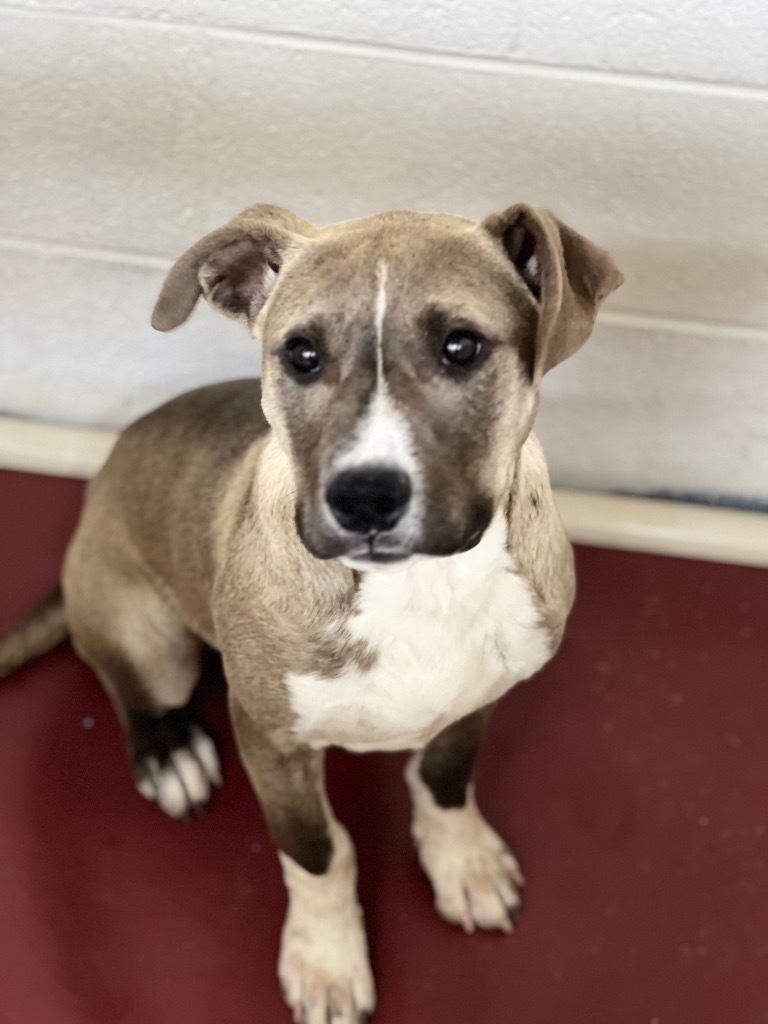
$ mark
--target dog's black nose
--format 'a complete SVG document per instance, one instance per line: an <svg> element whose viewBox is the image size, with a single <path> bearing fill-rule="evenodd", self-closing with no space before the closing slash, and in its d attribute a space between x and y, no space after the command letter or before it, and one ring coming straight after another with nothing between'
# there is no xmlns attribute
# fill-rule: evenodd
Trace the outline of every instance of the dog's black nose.
<svg viewBox="0 0 768 1024"><path fill-rule="evenodd" d="M338 523L348 531L368 535L390 529L396 525L405 511L411 496L411 485L407 474L396 470L373 467L362 468L340 472L329 484L326 491L326 499Z"/></svg>

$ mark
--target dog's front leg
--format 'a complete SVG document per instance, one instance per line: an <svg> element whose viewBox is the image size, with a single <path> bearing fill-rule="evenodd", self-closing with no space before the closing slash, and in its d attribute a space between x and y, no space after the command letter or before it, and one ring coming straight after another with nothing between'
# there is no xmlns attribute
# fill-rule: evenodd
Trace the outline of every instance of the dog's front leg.
<svg viewBox="0 0 768 1024"><path fill-rule="evenodd" d="M471 776L474 761L492 708L485 708L451 725L407 762L406 777L413 801L412 831L421 863L433 886L437 911L448 921L462 925L467 932L473 932L476 927L511 931L520 909L519 889L525 884L518 863L504 842L483 818L476 801Z"/></svg>
<svg viewBox="0 0 768 1024"><path fill-rule="evenodd" d="M231 702L231 714L241 757L263 809L271 835L277 846L290 902L282 935L278 972L287 1004L300 1024L360 1024L375 1006L375 989L370 967L361 906L358 902L356 856L349 834L334 816L325 791L323 754L303 745L277 743L235 700Z"/></svg>

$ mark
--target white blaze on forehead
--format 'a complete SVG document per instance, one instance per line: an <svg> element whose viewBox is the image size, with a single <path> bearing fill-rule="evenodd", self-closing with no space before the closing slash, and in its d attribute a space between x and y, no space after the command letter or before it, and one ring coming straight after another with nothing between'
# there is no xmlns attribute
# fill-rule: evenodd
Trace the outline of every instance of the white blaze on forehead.
<svg viewBox="0 0 768 1024"><path fill-rule="evenodd" d="M383 360L384 322L387 309L387 263L382 260L377 265L377 285L373 311L376 345L376 387L370 404L359 422L351 444L334 460L333 467L335 472L370 464L388 465L415 476L417 468L412 435L407 419L395 403L385 380Z"/></svg>

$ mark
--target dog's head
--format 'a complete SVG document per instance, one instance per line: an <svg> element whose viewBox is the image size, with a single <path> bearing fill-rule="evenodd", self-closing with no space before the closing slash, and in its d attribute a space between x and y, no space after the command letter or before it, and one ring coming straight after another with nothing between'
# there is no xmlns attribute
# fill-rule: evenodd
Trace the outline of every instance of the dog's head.
<svg viewBox="0 0 768 1024"><path fill-rule="evenodd" d="M401 560L415 554L448 555L474 546L509 492L518 453L532 427L543 373L576 351L589 336L600 301L623 280L607 254L545 212L518 204L478 224L452 216L394 212L319 229L282 209L256 205L196 244L171 268L151 320L159 330L170 330L187 319L201 293L219 311L244 323L263 343L263 408L276 436L290 454L296 477L296 522L305 545L318 558L340 557L354 565Z"/></svg>

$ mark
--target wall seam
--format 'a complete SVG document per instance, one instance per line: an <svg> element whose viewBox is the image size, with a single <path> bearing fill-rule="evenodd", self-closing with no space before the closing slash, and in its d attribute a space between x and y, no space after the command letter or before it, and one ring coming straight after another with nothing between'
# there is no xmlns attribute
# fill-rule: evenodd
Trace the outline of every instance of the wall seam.
<svg viewBox="0 0 768 1024"><path fill-rule="evenodd" d="M600 323L605 326L688 335L707 335L739 341L749 341L756 340L768 343L768 327L743 325L704 320L700 321L654 314L606 309L600 313ZM0 237L0 251L16 252L46 257L51 256L166 272L173 263L173 259L135 252L30 239Z"/></svg>
<svg viewBox="0 0 768 1024"><path fill-rule="evenodd" d="M511 77L536 77L552 81L581 82L585 84L619 86L631 89L734 99L750 102L768 103L768 87L652 73L624 72L571 64L558 64L493 55L471 55L445 50L428 50L378 43L349 40L340 37L307 35L296 32L234 28L208 24L100 14L55 8L31 9L0 2L0 15L57 20L75 20L111 26L129 26L161 32L175 32L262 44L268 46L357 58L380 60Z"/></svg>

